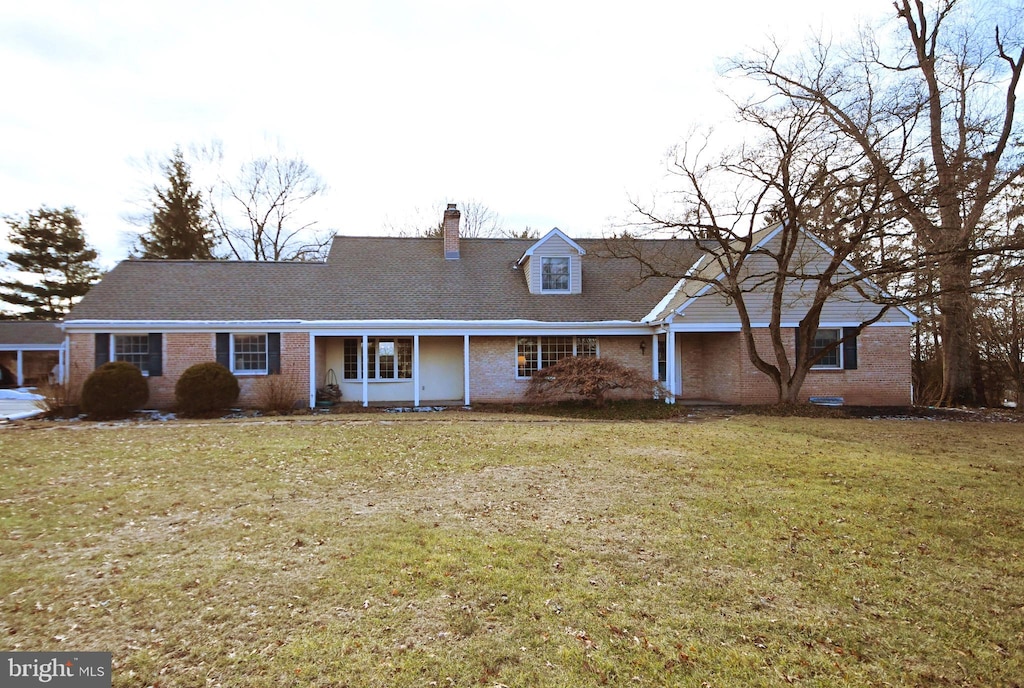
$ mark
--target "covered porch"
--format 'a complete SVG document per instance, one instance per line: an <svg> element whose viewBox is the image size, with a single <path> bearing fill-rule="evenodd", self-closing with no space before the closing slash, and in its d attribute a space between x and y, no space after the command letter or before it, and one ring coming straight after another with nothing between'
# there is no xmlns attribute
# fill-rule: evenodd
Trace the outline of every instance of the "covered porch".
<svg viewBox="0 0 1024 688"><path fill-rule="evenodd" d="M315 406L318 398L337 398L340 402L359 403L363 406L400 404L416 407L430 405L470 405L469 366L470 336L465 335L371 332L347 332L311 333L310 352L310 406Z"/></svg>
<svg viewBox="0 0 1024 688"><path fill-rule="evenodd" d="M62 382L64 378L65 356L64 337L59 324L54 322L16 321L0 322L0 385L21 387L27 385Z"/></svg>
<svg viewBox="0 0 1024 688"><path fill-rule="evenodd" d="M750 384L749 366L745 366L744 352L741 335L738 330L723 327L714 329L686 330L673 328L653 336L652 373L668 391L666 403L739 403L739 390ZM756 373L752 376L756 387L760 381Z"/></svg>

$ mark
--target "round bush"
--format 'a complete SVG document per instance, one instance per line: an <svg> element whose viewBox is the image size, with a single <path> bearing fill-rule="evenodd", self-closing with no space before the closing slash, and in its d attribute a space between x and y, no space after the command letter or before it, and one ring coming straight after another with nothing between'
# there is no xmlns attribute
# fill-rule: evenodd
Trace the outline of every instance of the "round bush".
<svg viewBox="0 0 1024 688"><path fill-rule="evenodd" d="M238 398L240 389L237 378L230 370L215 362L207 362L192 365L181 375L175 386L175 395L179 413L186 416L202 414L225 409L233 405Z"/></svg>
<svg viewBox="0 0 1024 688"><path fill-rule="evenodd" d="M88 376L83 385L80 398L82 409L90 418L99 419L126 418L134 411L145 405L149 396L148 384L138 367L126 362L109 362L96 369Z"/></svg>

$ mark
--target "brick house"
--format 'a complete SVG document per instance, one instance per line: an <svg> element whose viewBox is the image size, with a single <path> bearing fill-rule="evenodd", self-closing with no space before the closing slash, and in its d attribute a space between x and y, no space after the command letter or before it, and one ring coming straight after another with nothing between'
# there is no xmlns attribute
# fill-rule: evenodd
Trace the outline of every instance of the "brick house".
<svg viewBox="0 0 1024 688"><path fill-rule="evenodd" d="M151 405L173 407L175 381L192 363L215 360L230 368L241 381L243 405L254 403L254 383L276 373L300 386L303 403L314 405L318 389L336 382L346 402L420 405L515 401L521 398L534 371L569 355L608 357L646 372L664 382L672 400L713 400L738 404L774 401L772 383L749 364L735 310L704 283L670 277L642 277L638 261L609 252L609 239L572 239L556 228L537 240L459 238L459 211L452 204L445 213L442 239L336 237L325 263L125 260L108 273L71 312L64 324L71 382L79 382L98 365L111 360L131 361L148 375ZM910 327L916 318L904 309L891 309L882 320L865 329L852 344L836 348L808 377L802 394L842 396L848 404L907 404L911 402ZM818 331L823 346L841 336L842 330L859 324L873 304L856 294L826 308ZM650 265L694 265L701 256L693 243L674 239L633 241ZM796 328L799 296L783 325Z"/></svg>

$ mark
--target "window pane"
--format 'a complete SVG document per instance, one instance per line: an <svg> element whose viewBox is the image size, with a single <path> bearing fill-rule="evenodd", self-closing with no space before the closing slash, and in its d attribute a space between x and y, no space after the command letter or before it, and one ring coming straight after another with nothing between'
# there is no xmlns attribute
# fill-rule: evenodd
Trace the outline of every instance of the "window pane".
<svg viewBox="0 0 1024 688"><path fill-rule="evenodd" d="M396 373L395 368L396 361L395 348L395 342L392 340L380 340L378 344L378 377L384 379L390 379L394 378Z"/></svg>
<svg viewBox="0 0 1024 688"><path fill-rule="evenodd" d="M517 340L517 377L531 377L537 369L538 358L537 351L537 338L533 337L519 337Z"/></svg>
<svg viewBox="0 0 1024 688"><path fill-rule="evenodd" d="M840 340L840 329L827 328L817 330L812 348L812 356L815 355L831 344ZM836 347L816 363L814 367L833 368L840 368L840 348Z"/></svg>
<svg viewBox="0 0 1024 688"><path fill-rule="evenodd" d="M595 357L597 354L597 336L581 336L576 338L576 356L581 357Z"/></svg>
<svg viewBox="0 0 1024 688"><path fill-rule="evenodd" d="M400 339L396 341L397 353L398 377L402 379L412 379L412 360L413 348L411 339Z"/></svg>
<svg viewBox="0 0 1024 688"><path fill-rule="evenodd" d="M234 369L238 372L266 372L267 366L266 335L234 335Z"/></svg>
<svg viewBox="0 0 1024 688"><path fill-rule="evenodd" d="M541 349L541 369L553 365L563 358L568 357L573 355L573 337L559 336L554 336L550 337L541 337L540 347Z"/></svg>
<svg viewBox="0 0 1024 688"><path fill-rule="evenodd" d="M360 363L359 359L360 341L356 339L344 339L343 367L343 379L354 380L359 379L359 367Z"/></svg>
<svg viewBox="0 0 1024 688"><path fill-rule="evenodd" d="M114 335L114 360L131 363L137 367L144 373L148 373L149 349L148 343L149 339L148 335Z"/></svg>
<svg viewBox="0 0 1024 688"><path fill-rule="evenodd" d="M570 286L570 259L567 257L541 257L542 290L563 291L569 290Z"/></svg>

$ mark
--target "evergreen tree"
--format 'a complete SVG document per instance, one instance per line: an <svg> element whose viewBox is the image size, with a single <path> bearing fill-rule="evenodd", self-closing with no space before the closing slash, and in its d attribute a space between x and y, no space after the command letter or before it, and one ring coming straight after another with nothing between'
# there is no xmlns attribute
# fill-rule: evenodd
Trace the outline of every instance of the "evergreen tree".
<svg viewBox="0 0 1024 688"><path fill-rule="evenodd" d="M96 265L97 252L88 246L79 218L73 208L54 209L43 206L38 210L29 212L24 219L14 216L5 216L4 220L13 230L8 240L17 248L9 253L2 266L16 274L0 281L0 299L17 308L5 315L30 319L55 319L63 317L101 276Z"/></svg>
<svg viewBox="0 0 1024 688"><path fill-rule="evenodd" d="M201 193L193 187L190 175L190 170L179 147L161 168L168 178L169 186L163 189L155 186L156 199L153 204L153 212L149 231L140 237L141 258L172 259L212 259L215 239L209 220L204 211Z"/></svg>

